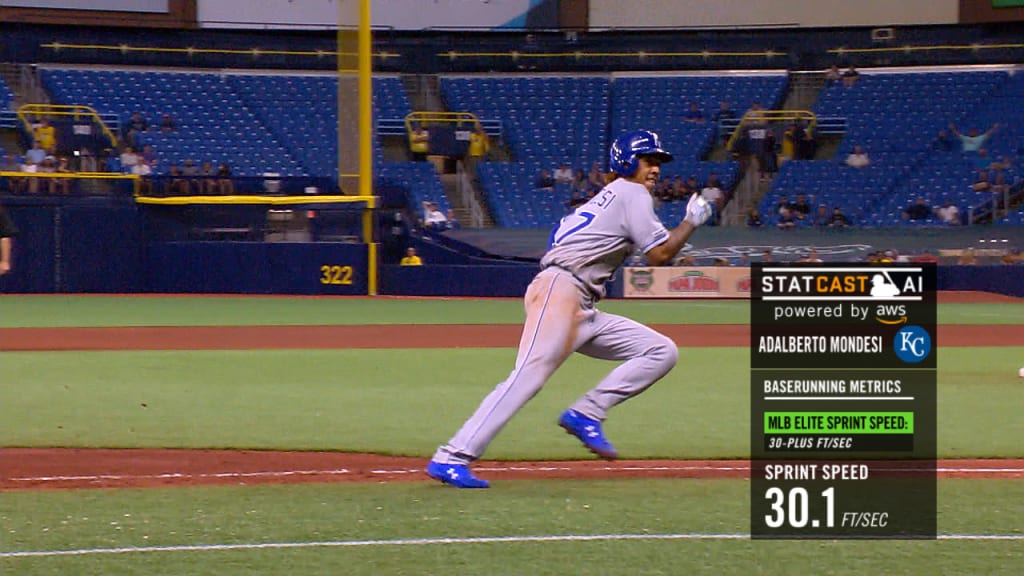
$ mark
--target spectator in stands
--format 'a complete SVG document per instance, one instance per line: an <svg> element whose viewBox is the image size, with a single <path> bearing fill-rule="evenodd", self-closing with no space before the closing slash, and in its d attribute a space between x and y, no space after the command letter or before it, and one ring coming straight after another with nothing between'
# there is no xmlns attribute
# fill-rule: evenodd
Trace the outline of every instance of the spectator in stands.
<svg viewBox="0 0 1024 576"><path fill-rule="evenodd" d="M113 148L103 148L100 153L99 160L100 170L105 172L118 173L122 172L120 161L120 155Z"/></svg>
<svg viewBox="0 0 1024 576"><path fill-rule="evenodd" d="M855 168L863 168L869 166L871 163L869 156L860 145L855 145L853 150L847 157L845 162L847 166Z"/></svg>
<svg viewBox="0 0 1024 576"><path fill-rule="evenodd" d="M842 75L840 70L838 64L834 64L824 73L825 86L828 87L836 84L842 79Z"/></svg>
<svg viewBox="0 0 1024 576"><path fill-rule="evenodd" d="M148 131L148 122L142 115L140 112L136 111L131 116L125 126L125 138L131 146L137 146L138 144L137 138L139 134Z"/></svg>
<svg viewBox="0 0 1024 576"><path fill-rule="evenodd" d="M0 206L0 276L7 274L12 268L12 260L13 238L17 236L19 231L7 212L1 204Z"/></svg>
<svg viewBox="0 0 1024 576"><path fill-rule="evenodd" d="M988 131L979 134L978 129L974 128L970 129L967 135L963 135L952 122L949 126L952 133L960 140L963 152L975 153L984 146L985 143L999 127L999 123L995 123Z"/></svg>
<svg viewBox="0 0 1024 576"><path fill-rule="evenodd" d="M916 201L903 210L902 215L904 220L927 220L932 214L932 209L927 203L926 199L920 196Z"/></svg>
<svg viewBox="0 0 1024 576"><path fill-rule="evenodd" d="M433 230L442 231L447 228L448 219L443 212L441 212L437 204L429 201L423 201L424 212L423 221L423 227Z"/></svg>
<svg viewBox="0 0 1024 576"><path fill-rule="evenodd" d="M159 127L161 132L166 133L174 132L177 127L175 121L169 113L163 113L161 118L160 127Z"/></svg>
<svg viewBox="0 0 1024 576"><path fill-rule="evenodd" d="M20 171L27 174L35 174L39 173L39 163L34 162L27 153L23 158L23 161L20 168ZM38 193L40 179L33 176L26 176L24 180L25 184L24 191L33 194Z"/></svg>
<svg viewBox="0 0 1024 576"><path fill-rule="evenodd" d="M39 142L41 148L49 154L54 154L57 146L57 142L55 129L47 118L42 118L39 123L33 130L33 137L36 142Z"/></svg>
<svg viewBox="0 0 1024 576"><path fill-rule="evenodd" d="M713 208L712 216L706 225L715 225L720 223L721 215L726 200L724 191L718 185L717 181L709 179L705 186L701 191L701 195Z"/></svg>
<svg viewBox="0 0 1024 576"><path fill-rule="evenodd" d="M56 193L66 195L71 193L71 179L67 177L58 178L51 179L50 190L51 194ZM62 156L57 159L57 163L54 172L57 174L70 174L73 172L70 167L69 160L66 156Z"/></svg>
<svg viewBox="0 0 1024 576"><path fill-rule="evenodd" d="M813 221L813 225L816 227L826 227L830 225L832 220L832 216L829 212L825 204L820 204L817 208Z"/></svg>
<svg viewBox="0 0 1024 576"><path fill-rule="evenodd" d="M196 177L199 176L199 170L191 159L185 159L180 169L181 176L183 177L177 191L183 195L187 195L194 189L199 190L201 194L214 194L216 190L216 182L212 179L205 181L206 189L202 190L201 184L196 181ZM207 162L203 165L207 170L207 175L212 176L216 175L210 162Z"/></svg>
<svg viewBox="0 0 1024 576"><path fill-rule="evenodd" d="M26 161L31 161L33 164L38 165L44 161L47 155L46 151L42 146L40 140L34 140L32 147L25 154Z"/></svg>
<svg viewBox="0 0 1024 576"><path fill-rule="evenodd" d="M1012 248L1006 250L1001 258L1001 263L1004 265L1015 265L1024 264L1024 256L1018 248Z"/></svg>
<svg viewBox="0 0 1024 576"><path fill-rule="evenodd" d="M145 144L142 149L138 154L141 159L145 161L149 165L152 170L157 166L158 162L158 158L151 145Z"/></svg>
<svg viewBox="0 0 1024 576"><path fill-rule="evenodd" d="M945 130L940 130L932 144L932 150L939 152L951 152L954 148L954 143Z"/></svg>
<svg viewBox="0 0 1024 576"><path fill-rule="evenodd" d="M120 156L120 165L122 173L133 173L134 167L139 163L140 159L139 155L134 150L132 146L125 146Z"/></svg>
<svg viewBox="0 0 1024 576"><path fill-rule="evenodd" d="M754 207L749 211L746 221L746 226L750 227L759 228L764 225L760 213L756 207Z"/></svg>
<svg viewBox="0 0 1024 576"><path fill-rule="evenodd" d="M782 136L781 154L783 161L787 161L796 158L796 153L798 144L804 137L804 130L800 123L790 123L787 127Z"/></svg>
<svg viewBox="0 0 1024 576"><path fill-rule="evenodd" d="M214 194L216 189L216 181L214 177L216 174L211 161L205 160L198 172L199 179L198 183L190 182L190 186L198 189L199 193L205 195ZM190 172L192 164L191 160L186 159L182 174L187 177L191 176Z"/></svg>
<svg viewBox="0 0 1024 576"><path fill-rule="evenodd" d="M5 172L22 172L22 167L17 158L12 154L5 154L0 165L0 171ZM27 178L21 177L8 177L3 179L6 181L6 189L13 193L17 193L24 192L27 188Z"/></svg>
<svg viewBox="0 0 1024 576"><path fill-rule="evenodd" d="M957 262L958 265L973 265L977 264L976 255L975 257L974 248L968 247L960 252Z"/></svg>
<svg viewBox="0 0 1024 576"><path fill-rule="evenodd" d="M785 207L780 210L777 225L778 229L786 230L794 228L797 226L797 222L793 212L789 207Z"/></svg>
<svg viewBox="0 0 1024 576"><path fill-rule="evenodd" d="M811 208L804 194L797 194L796 200L791 204L790 208L795 218L799 221L803 221L810 218Z"/></svg>
<svg viewBox="0 0 1024 576"><path fill-rule="evenodd" d="M172 163L168 168L166 184L164 191L166 195L188 195L188 183L183 177L182 169L176 164Z"/></svg>
<svg viewBox="0 0 1024 576"><path fill-rule="evenodd" d="M677 176L672 182L670 191L671 201L687 201L693 192L687 185L686 181L681 176Z"/></svg>
<svg viewBox="0 0 1024 576"><path fill-rule="evenodd" d="M553 178L556 184L560 184L568 186L571 186L574 180L573 170L569 167L568 163L562 162L553 174Z"/></svg>
<svg viewBox="0 0 1024 576"><path fill-rule="evenodd" d="M766 263L770 263L774 261L773 254L770 248L767 248L762 251L761 256L761 262Z"/></svg>
<svg viewBox="0 0 1024 576"><path fill-rule="evenodd" d="M576 170L574 175L573 190L573 195L574 197L578 196L584 198L588 197L590 190L590 186L586 174L581 170Z"/></svg>
<svg viewBox="0 0 1024 576"><path fill-rule="evenodd" d="M221 163L216 172L218 192L223 195L229 195L234 194L234 185L232 179L232 173L228 163Z"/></svg>
<svg viewBox="0 0 1024 576"><path fill-rule="evenodd" d="M726 101L719 102L719 109L713 114L712 119L716 122L727 119L733 119L736 117L736 113L732 108L730 103Z"/></svg>
<svg viewBox="0 0 1024 576"><path fill-rule="evenodd" d="M842 211L838 206L833 209L832 219L829 227L838 228L844 228L852 225L849 219Z"/></svg>
<svg viewBox="0 0 1024 576"><path fill-rule="evenodd" d="M935 211L936 216L944 223L950 225L959 225L961 224L959 208L950 200L946 200L941 207L936 208Z"/></svg>
<svg viewBox="0 0 1024 576"><path fill-rule="evenodd" d="M534 182L534 188L541 190L553 190L555 183L555 181L550 172L546 169L541 169Z"/></svg>
<svg viewBox="0 0 1024 576"><path fill-rule="evenodd" d="M773 177L778 171L778 160L777 139L773 129L766 128L761 153L758 157L760 180L765 181Z"/></svg>
<svg viewBox="0 0 1024 576"><path fill-rule="evenodd" d="M36 173L41 174L54 174L56 171L56 157L49 155L44 158L43 162L39 163L36 168ZM42 185L46 186L47 193L54 194L56 190L55 178L49 177L42 179ZM39 181L41 179L36 178L37 184L36 192L38 191Z"/></svg>
<svg viewBox="0 0 1024 576"><path fill-rule="evenodd" d="M807 160L812 160L815 158L817 151L817 142L813 131L808 128L804 128L802 137L797 144L797 158Z"/></svg>
<svg viewBox="0 0 1024 576"><path fill-rule="evenodd" d="M83 146L81 149L75 152L78 160L78 170L84 172L93 172L97 171L98 165L97 159L92 150L89 146Z"/></svg>
<svg viewBox="0 0 1024 576"><path fill-rule="evenodd" d="M994 169L996 164L995 160L990 157L987 149L983 147L979 149L973 159L974 168L978 170L987 170Z"/></svg>
<svg viewBox="0 0 1024 576"><path fill-rule="evenodd" d="M417 254L417 250L413 247L408 247L406 250L406 255L401 259L400 264L402 266L421 266L423 263L421 258Z"/></svg>
<svg viewBox="0 0 1024 576"><path fill-rule="evenodd" d="M605 184L605 175L601 170L599 162L594 161L588 175L588 181L592 191L595 192L601 190Z"/></svg>
<svg viewBox="0 0 1024 576"><path fill-rule="evenodd" d="M1006 176L1004 171L1000 170L995 172L995 177L992 183L990 190L994 197L993 201L996 207L1002 207L1003 202L1002 201L1003 195L1008 191L1010 187L1006 180Z"/></svg>
<svg viewBox="0 0 1024 576"><path fill-rule="evenodd" d="M792 203L788 199L787 195L780 195L779 200L774 207L777 214L781 214L784 209L788 210L792 210Z"/></svg>
<svg viewBox="0 0 1024 576"><path fill-rule="evenodd" d="M693 123L704 123L706 120L705 115L698 102L692 101L689 106L688 110L684 113L683 120L684 122Z"/></svg>
<svg viewBox="0 0 1024 576"><path fill-rule="evenodd" d="M143 158L139 157L138 161L132 168L132 172L131 173L140 177L138 183L139 193L145 195L151 195L153 190L152 181L150 177L152 174L152 168L148 162Z"/></svg>
<svg viewBox="0 0 1024 576"><path fill-rule="evenodd" d="M411 131L409 137L409 147L414 161L426 161L429 150L429 132L419 122L413 122L411 126Z"/></svg>
<svg viewBox="0 0 1024 576"><path fill-rule="evenodd" d="M970 186L973 191L978 192L991 192L991 184L988 170L981 169L977 172L976 179Z"/></svg>
<svg viewBox="0 0 1024 576"><path fill-rule="evenodd" d="M842 79L844 87L852 87L856 82L859 78L859 73L852 64L848 69L842 72Z"/></svg>
<svg viewBox="0 0 1024 576"><path fill-rule="evenodd" d="M470 172L471 176L476 177L476 169L479 162L487 160L490 148L489 138L482 126L478 122L470 135L470 139L467 154L467 168Z"/></svg>

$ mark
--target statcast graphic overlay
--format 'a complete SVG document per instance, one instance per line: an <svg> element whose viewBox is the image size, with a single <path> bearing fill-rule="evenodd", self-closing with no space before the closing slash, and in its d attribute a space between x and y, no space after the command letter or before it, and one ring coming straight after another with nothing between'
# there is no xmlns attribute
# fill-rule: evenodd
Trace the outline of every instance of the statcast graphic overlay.
<svg viewBox="0 0 1024 576"><path fill-rule="evenodd" d="M817 264L812 266L755 264L752 268L751 329L751 534L753 538L888 538L927 539L936 537L936 320L935 267L931 265L905 265Z"/></svg>

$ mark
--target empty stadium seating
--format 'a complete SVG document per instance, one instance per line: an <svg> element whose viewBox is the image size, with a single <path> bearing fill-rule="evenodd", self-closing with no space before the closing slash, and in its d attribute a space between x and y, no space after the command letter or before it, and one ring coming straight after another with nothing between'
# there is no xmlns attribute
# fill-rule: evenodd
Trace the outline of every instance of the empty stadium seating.
<svg viewBox="0 0 1024 576"><path fill-rule="evenodd" d="M648 128L657 131L677 161L662 167L663 178L695 176L702 183L712 171L731 189L739 177L737 163L704 160L719 136L715 122L689 123L681 121L691 102L696 102L709 118L725 100L740 114L756 101L767 108L780 107L786 88L785 74L760 75L630 75L443 77L440 90L450 111L469 111L483 119L500 121L512 162L484 162L478 171L485 198L499 226L549 229L568 209L569 191L557 186L553 191L533 189L538 172L565 163L585 171L596 161L604 168L610 137L627 129ZM987 144L992 158L1009 157L1016 165L1007 173L1014 182L1020 178L1020 152L1024 143L1024 117L1018 113L1024 97L1024 75L994 72L863 73L853 88L836 85L824 88L813 110L820 116L846 117L848 130L833 159L786 162L759 207L772 224L774 206L782 195L806 194L814 205L841 206L856 225L902 225L901 211L914 199L921 196L934 205L950 199L966 214L989 199L969 189L977 170L971 159L958 151L944 152L931 149L936 133L952 122L963 132L1002 124ZM134 112L141 112L154 128L163 112L172 115L178 128L170 134L151 129L139 142L152 145L160 161L157 174L186 159L229 163L237 176L259 176L268 171L287 176L337 176L337 80L334 76L314 74L166 72L43 68L40 74L55 103L85 104L125 120ZM446 210L450 207L431 163L385 162L379 140L375 138L373 153L378 182L407 189L413 210L429 199ZM374 118L404 118L412 109L399 77L374 78ZM861 170L847 167L843 161L854 145L864 146L873 162ZM657 212L666 222L679 221L686 206L678 202L659 204ZM1017 223L1021 216L1013 211L999 223ZM12 96L0 85L0 103Z"/></svg>
<svg viewBox="0 0 1024 576"><path fill-rule="evenodd" d="M813 110L820 115L847 117L848 132L831 160L791 161L782 166L769 194L762 199L759 208L771 224L778 220L773 208L784 194L791 199L798 193L807 194L815 203L841 207L856 225L877 226L939 224L935 218L909 222L902 218L902 210L917 198L922 197L933 206L948 200L957 205L964 216L990 197L969 189L977 173L973 155L961 154L956 137L954 151L932 149L938 133L953 122L964 134L973 127L985 131L998 121L1004 125L986 144L993 157L1015 157L1024 123L1013 109L1020 106L1024 83L1005 72L980 71L882 74L863 73L851 88L838 83L824 88ZM855 145L863 146L871 159L871 165L863 168L850 168L843 163ZM1012 179L1018 179L1019 167L1007 172Z"/></svg>

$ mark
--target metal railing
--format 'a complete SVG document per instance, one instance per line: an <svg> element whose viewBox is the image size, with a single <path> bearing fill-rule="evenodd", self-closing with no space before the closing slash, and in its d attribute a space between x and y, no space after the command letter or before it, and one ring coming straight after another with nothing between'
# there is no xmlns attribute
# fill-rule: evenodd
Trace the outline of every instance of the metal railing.
<svg viewBox="0 0 1024 576"><path fill-rule="evenodd" d="M69 116L76 120L85 118L90 119L101 127L103 134L107 136L114 147L118 147L118 140L116 135L110 128L100 113L90 106L80 105L29 104L28 104L20 106L16 114L26 132L30 134L33 133L33 121L37 118L61 116ZM105 115L109 118L112 115Z"/></svg>

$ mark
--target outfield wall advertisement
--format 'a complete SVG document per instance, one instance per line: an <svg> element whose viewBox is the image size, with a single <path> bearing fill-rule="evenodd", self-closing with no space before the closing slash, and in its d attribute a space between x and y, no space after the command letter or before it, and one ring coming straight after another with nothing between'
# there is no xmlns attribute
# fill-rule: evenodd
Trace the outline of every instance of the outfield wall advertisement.
<svg viewBox="0 0 1024 576"><path fill-rule="evenodd" d="M629 267L624 269L623 296L627 298L749 298L751 289L751 273L748 267Z"/></svg>

